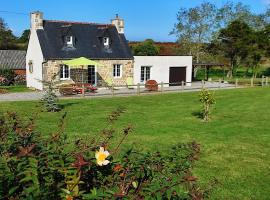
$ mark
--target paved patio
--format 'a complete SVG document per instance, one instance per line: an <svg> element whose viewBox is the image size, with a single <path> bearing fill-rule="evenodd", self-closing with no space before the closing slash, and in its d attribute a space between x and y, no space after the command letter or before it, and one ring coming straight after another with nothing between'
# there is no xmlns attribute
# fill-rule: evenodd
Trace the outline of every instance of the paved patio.
<svg viewBox="0 0 270 200"><path fill-rule="evenodd" d="M118 88L112 91L112 90L104 88L100 88L96 93L87 93L84 98L95 98L102 97L121 96L129 96L136 95L138 94L137 87L132 88L134 89L122 88ZM25 101L40 100L45 92L23 92L21 93L15 93L1 94L0 97L0 102L9 101ZM175 86L169 87L165 85L163 89L164 94L165 93L172 92L190 92L197 91L201 90L202 86L202 82L195 82L190 86L185 86L183 87L179 86ZM206 82L204 87L211 89L211 90L226 89L230 89L235 88L235 86L231 84L212 82ZM157 92L150 92L145 89L146 88L141 87L140 90L140 94L142 95L155 94L161 93L161 89L159 86L159 91ZM82 98L82 95L65 96L65 97L59 95L60 98L63 99L78 98Z"/></svg>

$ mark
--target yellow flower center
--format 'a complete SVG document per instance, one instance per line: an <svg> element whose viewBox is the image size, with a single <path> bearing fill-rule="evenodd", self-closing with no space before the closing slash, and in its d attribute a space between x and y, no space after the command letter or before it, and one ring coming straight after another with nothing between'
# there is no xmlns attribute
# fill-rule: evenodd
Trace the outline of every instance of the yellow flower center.
<svg viewBox="0 0 270 200"><path fill-rule="evenodd" d="M103 161L106 159L106 155L103 153L99 153L98 158L98 160Z"/></svg>

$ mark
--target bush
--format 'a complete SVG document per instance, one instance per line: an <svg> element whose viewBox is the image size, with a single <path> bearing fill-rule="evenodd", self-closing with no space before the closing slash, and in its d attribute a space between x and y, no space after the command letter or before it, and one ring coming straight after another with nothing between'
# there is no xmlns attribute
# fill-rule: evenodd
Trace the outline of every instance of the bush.
<svg viewBox="0 0 270 200"><path fill-rule="evenodd" d="M14 79L14 84L17 85L26 85L26 75L16 75Z"/></svg>
<svg viewBox="0 0 270 200"><path fill-rule="evenodd" d="M43 96L42 101L41 101L44 107L47 112L57 112L61 110L61 108L58 102L58 98L56 94L55 93L55 83L54 78L53 80L46 82L44 82L45 88L46 86L45 93Z"/></svg>
<svg viewBox="0 0 270 200"><path fill-rule="evenodd" d="M202 104L203 108L202 112L203 120L205 121L209 121L210 115L210 110L212 106L216 103L213 93L212 93L208 90L206 89L202 89L199 95L200 97L200 101Z"/></svg>
<svg viewBox="0 0 270 200"><path fill-rule="evenodd" d="M9 69L0 69L0 84L3 85L10 85L14 84L15 72L13 70Z"/></svg>
<svg viewBox="0 0 270 200"><path fill-rule="evenodd" d="M16 113L7 113L0 118L0 196L4 199L111 199L202 199L207 193L198 187L196 182L197 178L192 175L191 170L194 161L198 159L200 151L200 146L195 142L188 144L180 144L173 147L166 153L156 152L143 153L131 149L120 154L120 146L132 130L132 126L129 125L122 130L122 137L118 145L113 149L110 142L115 132L112 126L124 110L120 108L108 116L108 126L101 134L88 139L78 138L74 141L68 139L64 132L64 122L66 114L61 118L58 131L54 131L50 136L45 136L35 130L34 121L32 118L28 123L23 122Z"/></svg>

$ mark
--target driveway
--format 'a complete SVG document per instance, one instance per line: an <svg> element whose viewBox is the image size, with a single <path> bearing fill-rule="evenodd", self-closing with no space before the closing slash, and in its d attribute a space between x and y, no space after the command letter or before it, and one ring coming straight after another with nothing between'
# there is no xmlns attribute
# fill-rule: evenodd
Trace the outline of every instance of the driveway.
<svg viewBox="0 0 270 200"><path fill-rule="evenodd" d="M0 102L9 101L25 101L40 100L45 92L22 92L20 93L15 93L1 94L0 97ZM137 89L135 86L134 89L120 88L113 91L108 89L102 88L104 89L99 89L97 93L92 93L88 94L85 96L86 98L109 97L114 96L112 95L119 96L128 96L137 95ZM195 82L190 86L183 86L185 87L178 86L168 87L164 86L164 90L163 88L164 93L171 92L190 92L197 91L201 90L202 86L203 85L199 82ZM235 86L231 84L221 83L221 84L214 82L206 82L204 87L212 90L225 89L230 89L235 88ZM150 92L146 90L142 87L139 92L143 95L150 94L154 94L158 92ZM83 97L80 95L73 95L75 96L64 97L60 97L61 99L78 98Z"/></svg>

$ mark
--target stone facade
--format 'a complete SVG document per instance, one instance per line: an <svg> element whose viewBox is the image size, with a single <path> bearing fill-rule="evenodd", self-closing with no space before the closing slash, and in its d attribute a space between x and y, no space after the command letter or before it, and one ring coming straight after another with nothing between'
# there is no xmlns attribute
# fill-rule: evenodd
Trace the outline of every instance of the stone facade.
<svg viewBox="0 0 270 200"><path fill-rule="evenodd" d="M126 81L128 77L134 77L134 60L98 60L97 62L101 64L101 66L96 66L97 85L99 86L103 86L107 80L111 80L115 86L122 86L126 85ZM46 81L50 81L56 74L56 80L60 80L59 73L60 67L63 63L62 64L62 60L50 60L43 64L43 80ZM81 83L82 79L82 73L83 71L83 76L84 82L87 82L88 78L88 71L87 69L81 70L83 69L70 69L70 77L73 81L77 83ZM113 76L113 65L118 64L122 65L122 76L118 78L119 77L115 78ZM70 80L63 80L62 83L70 83Z"/></svg>

